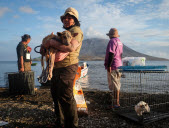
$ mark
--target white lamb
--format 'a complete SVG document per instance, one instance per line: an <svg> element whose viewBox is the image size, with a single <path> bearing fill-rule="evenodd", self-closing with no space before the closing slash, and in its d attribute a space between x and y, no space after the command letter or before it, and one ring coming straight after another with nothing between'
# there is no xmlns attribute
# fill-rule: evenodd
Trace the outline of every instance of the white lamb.
<svg viewBox="0 0 169 128"><path fill-rule="evenodd" d="M136 105L135 106L135 110L138 116L143 116L141 115L145 112L150 112L150 108L147 103L143 102L145 101L141 101Z"/></svg>

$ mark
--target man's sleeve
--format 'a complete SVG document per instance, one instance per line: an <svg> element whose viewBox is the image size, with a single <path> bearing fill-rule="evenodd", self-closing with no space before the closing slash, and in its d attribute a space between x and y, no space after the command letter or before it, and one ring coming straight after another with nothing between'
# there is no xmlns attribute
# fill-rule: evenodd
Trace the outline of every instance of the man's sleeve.
<svg viewBox="0 0 169 128"><path fill-rule="evenodd" d="M109 49L108 47L109 52L114 53L115 53L115 49L116 49L115 43L111 40L109 43L109 47L108 45Z"/></svg>
<svg viewBox="0 0 169 128"><path fill-rule="evenodd" d="M78 43L82 43L83 38L83 34L81 30L77 28L73 31L72 35L77 34L75 33L79 34L75 36L74 39L78 41Z"/></svg>
<svg viewBox="0 0 169 128"><path fill-rule="evenodd" d="M24 46L20 46L22 47L19 47L18 51L20 55L20 56L24 56Z"/></svg>

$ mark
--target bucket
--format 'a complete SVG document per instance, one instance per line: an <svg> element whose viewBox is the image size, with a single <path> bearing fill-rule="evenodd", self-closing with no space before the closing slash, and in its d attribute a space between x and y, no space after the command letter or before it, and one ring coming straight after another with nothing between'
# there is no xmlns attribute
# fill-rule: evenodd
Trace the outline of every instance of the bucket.
<svg viewBox="0 0 169 128"><path fill-rule="evenodd" d="M26 71L28 72L23 72L19 73L19 72L8 73L9 93L12 94L17 94L21 95L26 94L35 94L35 90L34 77L34 72L32 71Z"/></svg>

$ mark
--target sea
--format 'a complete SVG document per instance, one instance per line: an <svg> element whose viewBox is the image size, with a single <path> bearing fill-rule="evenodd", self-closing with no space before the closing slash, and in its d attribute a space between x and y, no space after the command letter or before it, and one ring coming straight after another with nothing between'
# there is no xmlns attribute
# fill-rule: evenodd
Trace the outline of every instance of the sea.
<svg viewBox="0 0 169 128"><path fill-rule="evenodd" d="M80 84L83 88L87 88L101 90L109 90L107 80L107 72L104 67L104 61L85 61L89 66L88 74L84 77L78 80L78 84ZM12 72L16 72L18 71L17 66L17 62L15 61L0 61L0 87L8 87L8 76L7 74ZM34 76L35 78L35 85L36 87L40 87L41 85L38 81L38 75L39 77L42 71L41 69L41 65L40 61L35 61L32 63L37 63L37 65L31 67L35 74ZM168 68L167 70L169 71L169 61L146 61L146 65L166 65ZM168 84L166 89L169 93L169 83ZM169 82L168 79L167 78L167 82ZM139 78L141 77L139 76L138 76ZM141 83L141 82L142 81L138 82ZM159 77L161 77L160 75ZM144 83L144 80L143 81Z"/></svg>

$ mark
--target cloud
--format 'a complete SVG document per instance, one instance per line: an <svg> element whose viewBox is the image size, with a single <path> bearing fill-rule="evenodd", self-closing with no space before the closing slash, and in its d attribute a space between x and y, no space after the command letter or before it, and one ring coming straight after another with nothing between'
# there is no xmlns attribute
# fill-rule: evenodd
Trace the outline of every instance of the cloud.
<svg viewBox="0 0 169 128"><path fill-rule="evenodd" d="M169 1L167 0L163 0L163 1L159 6L158 10L156 10L160 13L158 14L159 18L161 18L168 19L169 17Z"/></svg>
<svg viewBox="0 0 169 128"><path fill-rule="evenodd" d="M159 1L162 3L158 4L152 4L152 2L147 4L145 4L144 8L138 8L136 12L142 17L145 17L143 18L147 20L160 19L168 19L169 17L169 8L168 10L169 6L169 1L167 0L163 0Z"/></svg>
<svg viewBox="0 0 169 128"><path fill-rule="evenodd" d="M150 50L152 51L148 51L145 53L151 56L155 56L158 57L165 58L169 59L168 53L169 54L168 52L164 52L160 50Z"/></svg>
<svg viewBox="0 0 169 128"><path fill-rule="evenodd" d="M151 46L169 46L169 42L156 41L152 41L154 42L149 42L148 45Z"/></svg>
<svg viewBox="0 0 169 128"><path fill-rule="evenodd" d="M1 17L6 13L10 11L10 9L6 7L0 7L0 17Z"/></svg>
<svg viewBox="0 0 169 128"><path fill-rule="evenodd" d="M128 0L129 3L132 3L137 4L144 1L145 0ZM126 0L126 2L127 2L127 1Z"/></svg>
<svg viewBox="0 0 169 128"><path fill-rule="evenodd" d="M169 37L169 30L165 30L152 28L152 29L138 30L136 32L132 32L132 35L138 36L142 38L151 38L154 37L152 38L161 37L165 37L163 38L167 37L165 38Z"/></svg>
<svg viewBox="0 0 169 128"><path fill-rule="evenodd" d="M148 28L149 26L150 25L146 22L150 20L151 20L157 16L159 14L157 10L155 12L155 8L152 12L153 7L156 7L155 4L151 5L148 3L152 0L143 1L145 0L134 0L118 1L118 3L114 2L105 2L102 0L86 0L84 3L82 0L74 0L72 1L67 0L63 1L55 2L53 3L59 6L59 10L63 10L63 12L68 7L73 7L77 9L79 13L79 18L81 22L82 28L83 30L90 31L90 27L99 33L105 34L111 27L115 27L119 30L121 34L123 34L127 33L127 34ZM145 6L140 6L143 8L133 9L136 13L131 15L130 13L126 12L126 8L130 8L132 6L129 4L140 4L140 3L144 5ZM40 17L39 15L38 19L40 20L45 19L43 20L47 22L49 21L50 22L54 19L50 17ZM50 8L49 5L53 2L47 2L43 0L41 0L40 4L46 5L46 7ZM84 33L91 33L91 38L93 34L94 37L96 33L87 32ZM159 8L163 6L165 6L161 3ZM119 4L122 3L124 4Z"/></svg>
<svg viewBox="0 0 169 128"><path fill-rule="evenodd" d="M14 15L13 18L17 19L17 18L21 17L18 15Z"/></svg>
<svg viewBox="0 0 169 128"><path fill-rule="evenodd" d="M155 47L162 46L167 46L167 41L163 41L168 38L169 34L168 35L169 31L162 28L159 29L156 25L152 27L152 24L148 22L152 20L153 20L161 15L163 15L164 10L168 12L168 10L164 9L168 7L169 6L164 3L168 3L167 0L161 1L161 4L156 5L150 0L145 1L143 0L134 0L118 1L118 3L114 2L105 2L102 0L87 0L82 4L82 0L78 0L68 1L67 0L63 2L68 4L59 3L58 6L62 6L63 12L68 7L73 7L77 9L79 13L79 19L81 22L81 27L84 33L84 37L87 38L97 37L100 38L107 38L106 34L109 30L110 28L114 27L118 29L121 37L120 38L126 45L138 51L144 51L145 53L145 47L149 47L151 52L151 46L154 45ZM128 8L132 8L135 3L139 7L137 8L133 8L132 10L132 14L128 13ZM45 25L46 30L48 28L52 28L51 25ZM161 49L159 49L159 51L164 51Z"/></svg>
<svg viewBox="0 0 169 128"><path fill-rule="evenodd" d="M37 16L37 19L44 22L56 22L56 18L49 16Z"/></svg>
<svg viewBox="0 0 169 128"><path fill-rule="evenodd" d="M84 36L85 34L85 38L95 38L93 37L98 38L106 38L104 37L106 36L101 33L95 30L90 26L91 27L88 27L85 31Z"/></svg>
<svg viewBox="0 0 169 128"><path fill-rule="evenodd" d="M38 12L34 10L30 7L26 6L23 6L19 8L20 11L24 13L33 14L37 14Z"/></svg>
<svg viewBox="0 0 169 128"><path fill-rule="evenodd" d="M76 9L79 11L79 15L82 26L83 29L89 31L90 31L90 29L86 29L86 27L91 27L96 31L103 34L104 35L108 32L110 28L114 27L118 29L119 30L121 34L126 33L128 33L145 28L149 25L146 24L146 21L140 18L139 16L135 15L131 15L124 13L125 10L118 5L117 5L114 3L107 3L101 4L95 1L96 2L91 5L88 5L86 2L85 5L81 5ZM91 33L91 38L93 34L94 37L95 35L95 33ZM88 33L87 31L86 33Z"/></svg>
<svg viewBox="0 0 169 128"><path fill-rule="evenodd" d="M25 27L25 31L31 31L32 29L27 27L26 29Z"/></svg>
<svg viewBox="0 0 169 128"><path fill-rule="evenodd" d="M63 25L61 21L60 22L60 17L56 18L58 17L46 16L38 16L36 17L39 22L40 25L38 25L35 27L39 29L43 29L44 34L45 33L58 32L64 31L63 30L62 25Z"/></svg>

